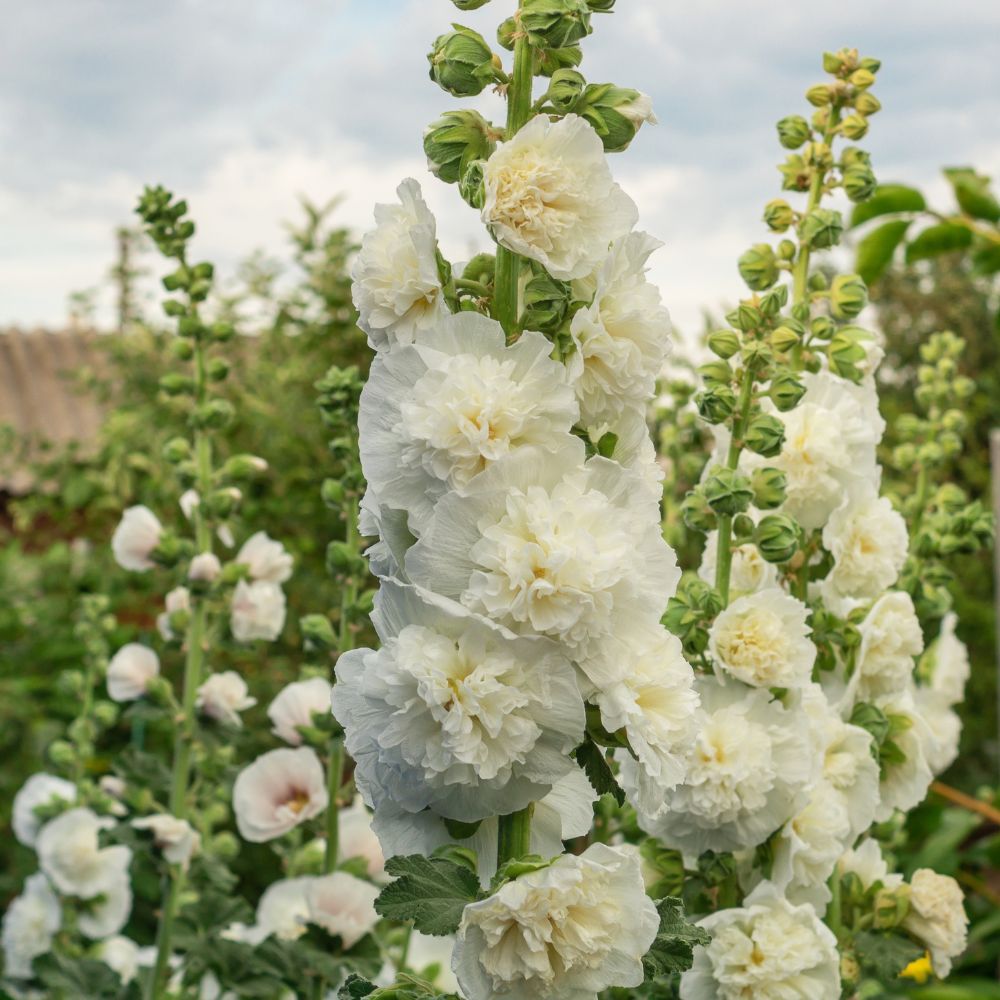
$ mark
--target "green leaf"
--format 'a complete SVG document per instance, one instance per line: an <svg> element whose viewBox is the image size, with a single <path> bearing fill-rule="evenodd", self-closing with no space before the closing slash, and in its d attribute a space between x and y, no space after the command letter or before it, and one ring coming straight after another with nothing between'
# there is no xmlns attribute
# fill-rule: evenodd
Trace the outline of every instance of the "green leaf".
<svg viewBox="0 0 1000 1000"><path fill-rule="evenodd" d="M899 934L874 931L861 931L854 936L854 945L857 957L862 967L883 983L892 982L912 962L924 955L924 948Z"/></svg>
<svg viewBox="0 0 1000 1000"><path fill-rule="evenodd" d="M361 1000L373 993L376 989L375 985L363 979L359 976L352 974L348 978L338 992L338 1000Z"/></svg>
<svg viewBox="0 0 1000 1000"><path fill-rule="evenodd" d="M922 194L916 189L901 184L886 184L878 187L871 198L855 206L849 223L852 228L859 226L873 218L884 215L905 212L923 212L926 208L926 203Z"/></svg>
<svg viewBox="0 0 1000 1000"><path fill-rule="evenodd" d="M974 251L972 257L974 273L985 276L991 275L1000 271L1000 245L991 245Z"/></svg>
<svg viewBox="0 0 1000 1000"><path fill-rule="evenodd" d="M894 220L877 227L865 236L858 244L855 267L857 272L866 284L870 285L882 275L891 262L897 247L911 224L910 220Z"/></svg>
<svg viewBox="0 0 1000 1000"><path fill-rule="evenodd" d="M660 925L652 946L643 960L646 980L683 972L690 968L693 960L693 948L697 945L708 945L711 939L709 933L686 919L681 900L675 897L667 897L657 902L656 906L660 917Z"/></svg>
<svg viewBox="0 0 1000 1000"><path fill-rule="evenodd" d="M454 933L458 928L465 906L479 898L480 888L477 877L466 867L441 859L410 855L387 859L385 869L388 874L395 876L397 880L384 888L375 903L376 911L386 918L403 921L412 920L416 929L426 934L440 936Z"/></svg>
<svg viewBox="0 0 1000 1000"><path fill-rule="evenodd" d="M990 190L990 179L977 174L973 168L964 168L947 168L943 171L953 188L958 205L965 214L973 217L995 223L1000 221L1000 204Z"/></svg>
<svg viewBox="0 0 1000 1000"><path fill-rule="evenodd" d="M924 228L906 247L906 262L910 263L968 247L972 242L972 233L967 227L950 223L941 223Z"/></svg>
<svg viewBox="0 0 1000 1000"><path fill-rule="evenodd" d="M84 958L70 958L52 952L35 960L33 967L36 976L47 987L46 996L58 996L85 997L89 1000L116 999L124 995L120 976L103 962Z"/></svg>
<svg viewBox="0 0 1000 1000"><path fill-rule="evenodd" d="M618 783L602 750L588 734L583 742L573 751L572 755L583 769L594 790L600 795L611 794L620 808L625 802L625 792Z"/></svg>

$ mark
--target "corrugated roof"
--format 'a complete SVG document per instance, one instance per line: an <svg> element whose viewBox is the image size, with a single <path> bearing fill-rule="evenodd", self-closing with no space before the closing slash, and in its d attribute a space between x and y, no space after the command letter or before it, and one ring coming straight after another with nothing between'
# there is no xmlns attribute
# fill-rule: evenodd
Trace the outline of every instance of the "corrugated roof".
<svg viewBox="0 0 1000 1000"><path fill-rule="evenodd" d="M101 358L96 340L100 335L92 331L6 328L0 330L0 425L11 425L19 436L61 444L72 442L86 443L95 437L102 421L102 409L90 395L81 393L73 384L73 376L83 368L100 366ZM7 462L0 465L0 490L21 494L32 487L32 479L29 469L21 467L6 468Z"/></svg>

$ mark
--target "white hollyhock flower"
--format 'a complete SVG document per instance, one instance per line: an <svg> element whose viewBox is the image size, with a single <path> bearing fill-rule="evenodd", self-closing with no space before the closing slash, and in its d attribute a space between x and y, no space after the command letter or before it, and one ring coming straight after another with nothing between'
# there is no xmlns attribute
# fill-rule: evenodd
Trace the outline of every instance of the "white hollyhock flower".
<svg viewBox="0 0 1000 1000"><path fill-rule="evenodd" d="M883 822L891 817L894 810L908 811L922 801L933 778L928 756L934 754L935 738L927 722L915 704L911 686L905 690L877 698L872 702L888 717L898 716L901 724L892 738L906 758L901 763L887 763L881 775L880 788L880 803L874 819L878 822Z"/></svg>
<svg viewBox="0 0 1000 1000"><path fill-rule="evenodd" d="M833 557L834 565L822 584L821 590L826 604L836 611L850 610L851 605L873 600L895 584L906 558L908 545L908 535L905 521L887 498L878 496L874 486L868 483L864 489L855 491L831 516L823 530L823 544Z"/></svg>
<svg viewBox="0 0 1000 1000"><path fill-rule="evenodd" d="M934 775L938 775L948 769L958 756L962 724L961 719L949 704L946 696L929 687L918 687L914 692L914 699L917 710L927 725L932 737L924 749L928 765Z"/></svg>
<svg viewBox="0 0 1000 1000"><path fill-rule="evenodd" d="M837 940L809 905L795 906L781 896L772 884L764 883L746 899L743 907L721 910L699 921L699 925L711 933L712 941L708 946L695 946L693 967L681 977L680 995L683 1000L835 1000L841 993Z"/></svg>
<svg viewBox="0 0 1000 1000"><path fill-rule="evenodd" d="M340 810L338 821L339 827L338 847L340 856L345 859L358 858L365 862L368 875L376 881L385 881L384 856L379 840L372 827L372 818L361 797L356 796L351 806Z"/></svg>
<svg viewBox="0 0 1000 1000"><path fill-rule="evenodd" d="M671 329L669 315L661 300L659 290L645 278L649 255L663 244L645 233L633 232L615 241L608 257L592 277L574 283L574 296L590 304L575 313L571 324L571 333L576 350L567 361L580 405L582 422L587 426L613 419L627 407L641 406L654 395L655 383L669 350Z"/></svg>
<svg viewBox="0 0 1000 1000"><path fill-rule="evenodd" d="M755 544L751 542L740 545L733 545L730 572L730 594L734 598L778 586L778 575L777 566L764 560ZM711 585L715 585L718 539L718 531L713 531L708 534L698 573L700 578Z"/></svg>
<svg viewBox="0 0 1000 1000"><path fill-rule="evenodd" d="M965 687L970 675L970 666L967 646L956 636L957 616L950 612L942 620L938 636L926 652L930 665L930 687L952 705L959 703L964 699Z"/></svg>
<svg viewBox="0 0 1000 1000"><path fill-rule="evenodd" d="M597 692L596 699L603 725L610 733L624 729L637 760L634 770L635 787L630 790L646 810L653 810L661 799L663 790L674 787L683 779L694 732L699 698L693 687L694 673L684 657L680 641L665 629L659 628L649 635L621 646L623 661L629 667L622 679Z"/></svg>
<svg viewBox="0 0 1000 1000"><path fill-rule="evenodd" d="M451 819L469 821L512 812L541 797L575 765L567 755L583 738L584 707L572 666L554 643L516 637L456 604L387 580L378 593L372 619L383 645L377 652L363 648L343 654L337 662L332 710L345 731L345 745L357 764L355 779L366 799L378 810L387 798L414 814L426 808Z"/></svg>
<svg viewBox="0 0 1000 1000"><path fill-rule="evenodd" d="M140 948L134 941L127 937L120 935L114 935L99 942L95 951L95 956L119 975L123 985L127 985L137 976L140 965Z"/></svg>
<svg viewBox="0 0 1000 1000"><path fill-rule="evenodd" d="M306 897L308 908L308 921L341 938L343 948L349 949L373 929L379 918L374 907L374 902L379 893L377 887L345 872L336 872L324 876L311 879L306 888Z"/></svg>
<svg viewBox="0 0 1000 1000"><path fill-rule="evenodd" d="M372 573L380 578L392 577L406 581L406 575L402 568L406 552L416 539L408 527L408 513L381 503L369 486L359 505L359 534L366 538L379 538L364 553Z"/></svg>
<svg viewBox="0 0 1000 1000"><path fill-rule="evenodd" d="M115 826L114 821L108 818L100 818L89 808L77 807L61 814L43 826L35 843L41 868L60 892L86 899L107 891L116 880L127 876L132 854L129 848L117 845L103 848L99 847L99 831Z"/></svg>
<svg viewBox="0 0 1000 1000"><path fill-rule="evenodd" d="M39 772L29 777L14 797L12 808L11 826L18 841L28 847L35 847L38 832L43 824L36 811L41 807L54 805L59 802L71 804L77 800L77 788L72 782L44 772Z"/></svg>
<svg viewBox="0 0 1000 1000"><path fill-rule="evenodd" d="M525 447L483 473L463 497L450 492L439 501L423 537L406 553L405 568L412 582L453 599L519 633L547 635L565 644L588 677L599 687L618 679L624 671L616 650L607 648L608 639L657 623L680 578L675 555L661 537L657 504L632 474L608 459L592 458L585 463L583 442L575 441L551 455Z"/></svg>
<svg viewBox="0 0 1000 1000"><path fill-rule="evenodd" d="M924 943L930 952L934 972L943 979L950 973L953 959L966 950L968 919L963 906L963 892L954 878L938 874L929 869L918 869L911 878L910 909L901 926Z"/></svg>
<svg viewBox="0 0 1000 1000"><path fill-rule="evenodd" d="M785 426L785 443L778 457L765 458L746 452L746 463L751 468L770 466L785 472L787 479L787 500L781 509L808 530L821 528L844 500L849 488L877 482L876 448L885 426L878 412L874 388L852 385L826 372L803 375L806 391L799 405L787 412L774 414Z"/></svg>
<svg viewBox="0 0 1000 1000"><path fill-rule="evenodd" d="M284 626L286 611L286 601L284 593L280 586L269 581L263 580L248 583L241 579L237 584L232 597L230 625L233 635L238 641L245 642L256 640L274 641L279 636Z"/></svg>
<svg viewBox="0 0 1000 1000"><path fill-rule="evenodd" d="M466 906L460 925L452 965L467 1000L490 1000L499 996L517 1000L596 1000L597 993L610 986L637 987L643 980L642 959L656 935L660 921L653 902L644 892L637 849L630 845L617 848L595 843L580 856L562 855L549 866L511 880L486 899Z"/></svg>
<svg viewBox="0 0 1000 1000"><path fill-rule="evenodd" d="M179 505L183 514L186 519L191 520L195 511L200 504L200 497L198 493L195 489L191 488L183 492L179 499Z"/></svg>
<svg viewBox="0 0 1000 1000"><path fill-rule="evenodd" d="M702 703L696 718L697 732L683 783L665 792L655 813L637 807L641 827L693 859L705 850L728 851L757 847L806 805L809 790L816 781L820 764L812 740L809 715L799 706L785 707L765 689L749 689L741 684L720 682L709 676L695 680ZM630 782L635 765L622 758L623 778Z"/></svg>
<svg viewBox="0 0 1000 1000"><path fill-rule="evenodd" d="M113 534L111 544L115 560L123 569L140 572L150 569L155 565L150 556L159 544L163 531L161 523L149 508L140 505L127 508Z"/></svg>
<svg viewBox="0 0 1000 1000"><path fill-rule="evenodd" d="M106 675L106 682L108 694L113 701L122 702L135 700L143 696L150 682L159 675L160 669L159 660L155 652L148 647L138 643L128 643L116 652L109 662Z"/></svg>
<svg viewBox="0 0 1000 1000"><path fill-rule="evenodd" d="M201 836L188 821L169 814L159 813L133 820L131 824L135 829L151 831L156 845L162 852L165 859L172 864L179 864L187 868L191 858L200 850Z"/></svg>
<svg viewBox="0 0 1000 1000"><path fill-rule="evenodd" d="M886 594L875 603L859 627L862 641L858 650L853 681L857 699L864 701L880 695L902 691L910 684L915 665L914 659L923 651L923 636L911 597L903 591L894 591Z"/></svg>
<svg viewBox="0 0 1000 1000"><path fill-rule="evenodd" d="M902 874L890 873L882 855L880 846L877 840L869 838L856 848L845 852L838 863L837 869L841 876L852 873L858 876L865 890L870 889L877 881L887 889L894 890L903 884Z"/></svg>
<svg viewBox="0 0 1000 1000"><path fill-rule="evenodd" d="M544 115L535 117L510 140L499 144L484 166L485 199L481 217L499 243L515 253L537 261L554 277L565 281L585 277L604 260L611 242L631 231L639 216L635 205L613 180L600 138L588 122L573 114L553 123Z"/></svg>
<svg viewBox="0 0 1000 1000"><path fill-rule="evenodd" d="M130 917L133 903L133 896L130 878L126 871L118 873L114 879L107 885L98 897L83 902L76 914L77 926L81 933L94 940L100 940L117 933L124 927Z"/></svg>
<svg viewBox="0 0 1000 1000"><path fill-rule="evenodd" d="M708 650L718 669L751 686L788 688L799 687L809 683L817 650L808 637L811 631L807 623L809 609L800 601L777 588L770 588L736 599L718 615L709 631Z"/></svg>
<svg viewBox="0 0 1000 1000"><path fill-rule="evenodd" d="M281 543L269 537L266 533L261 531L248 538L235 557L235 562L247 566L252 579L268 581L279 585L289 579L292 574L294 560Z"/></svg>
<svg viewBox="0 0 1000 1000"><path fill-rule="evenodd" d="M257 699L249 696L247 684L241 676L233 670L210 675L197 690L195 706L203 715L236 727L243 725L239 713L256 705Z"/></svg>
<svg viewBox="0 0 1000 1000"><path fill-rule="evenodd" d="M263 754L239 773L233 787L233 807L240 836L251 842L266 842L282 836L301 823L321 813L327 808L328 798L323 767L316 753L311 748L301 747L297 749L277 749Z"/></svg>
<svg viewBox="0 0 1000 1000"><path fill-rule="evenodd" d="M4 956L4 973L6 977L27 979L32 977L32 964L34 959L47 953L51 948L54 937L61 927L61 905L44 874L36 873L27 879L21 894L10 903L4 915L0 935Z"/></svg>
<svg viewBox="0 0 1000 1000"><path fill-rule="evenodd" d="M188 579L197 582L211 583L218 579L222 568L218 556L211 552L203 552L195 556L191 561L188 572Z"/></svg>
<svg viewBox="0 0 1000 1000"><path fill-rule="evenodd" d="M177 638L170 624L170 615L181 612L191 612L190 592L186 587L180 586L166 593L164 601L164 611L158 615L156 620L157 628L163 640L168 642Z"/></svg>
<svg viewBox="0 0 1000 1000"><path fill-rule="evenodd" d="M448 313L438 269L437 254L436 221L422 198L419 184L414 179L405 179L397 189L400 204L380 204L375 207L376 228L366 234L352 270L354 302L360 314L359 324L365 331L374 350L385 350L398 344L408 344L418 340L421 333L433 327Z"/></svg>
<svg viewBox="0 0 1000 1000"><path fill-rule="evenodd" d="M359 423L361 460L369 488L382 505L407 511L411 528L418 534L430 517L435 501L448 490L463 490L477 474L518 448L533 444L552 452L565 442L579 414L564 364L551 359L552 344L540 333L527 332L508 348L501 325L477 313L464 312L448 317L422 335L419 343L376 358L362 394Z"/></svg>
<svg viewBox="0 0 1000 1000"><path fill-rule="evenodd" d="M299 746L303 739L297 727L310 727L314 725L313 715L327 716L330 712L332 687L324 678L317 677L306 680L293 682L285 686L274 699L267 709L267 714L272 724L272 733L292 746Z"/></svg>
<svg viewBox="0 0 1000 1000"><path fill-rule="evenodd" d="M455 942L454 936L434 936L426 935L414 929L410 932L406 961L406 967L443 992L454 993L460 988L450 964Z"/></svg>
<svg viewBox="0 0 1000 1000"><path fill-rule="evenodd" d="M651 96L639 90L635 99L625 104L619 105L614 109L626 118L638 129L642 124L658 124L658 120L653 110Z"/></svg>
<svg viewBox="0 0 1000 1000"><path fill-rule="evenodd" d="M311 876L279 880L273 883L265 890L258 904L253 925L234 923L221 932L222 937L256 946L272 935L283 941L295 940L306 932L310 910L308 898L308 888L312 880Z"/></svg>

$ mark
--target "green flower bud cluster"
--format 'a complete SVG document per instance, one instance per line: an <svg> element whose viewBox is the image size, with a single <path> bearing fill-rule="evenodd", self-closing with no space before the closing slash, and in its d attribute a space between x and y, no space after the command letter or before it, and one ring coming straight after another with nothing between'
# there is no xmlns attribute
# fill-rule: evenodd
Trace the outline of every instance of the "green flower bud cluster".
<svg viewBox="0 0 1000 1000"><path fill-rule="evenodd" d="M709 627L724 606L718 591L697 577L686 576L681 582L675 595L669 602L661 623L681 640L685 652L692 656L700 656L707 648Z"/></svg>

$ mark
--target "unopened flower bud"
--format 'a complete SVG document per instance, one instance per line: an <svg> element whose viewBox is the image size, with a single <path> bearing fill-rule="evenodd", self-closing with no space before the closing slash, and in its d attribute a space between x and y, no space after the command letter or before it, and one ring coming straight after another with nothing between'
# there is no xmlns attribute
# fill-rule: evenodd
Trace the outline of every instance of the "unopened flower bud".
<svg viewBox="0 0 1000 1000"><path fill-rule="evenodd" d="M767 467L756 470L750 479L754 494L754 505L759 509L764 510L777 508L783 504L786 498L787 478L784 472L775 468Z"/></svg>
<svg viewBox="0 0 1000 1000"><path fill-rule="evenodd" d="M730 385L733 375L730 365L724 360L717 360L706 363L698 367L698 373L709 387L720 385Z"/></svg>
<svg viewBox="0 0 1000 1000"><path fill-rule="evenodd" d="M163 446L162 453L164 460L171 464L176 464L188 458L191 452L190 444L188 440L180 437L176 437L171 439Z"/></svg>
<svg viewBox="0 0 1000 1000"><path fill-rule="evenodd" d="M656 119L649 96L633 89L618 87L612 84L589 84L572 109L590 123L601 138L606 152L621 152L627 148L641 126L647 122L655 125Z"/></svg>
<svg viewBox="0 0 1000 1000"><path fill-rule="evenodd" d="M863 374L862 367L867 359L867 352L856 334L856 328L845 328L837 331L827 348L827 358L831 372L855 383L860 382Z"/></svg>
<svg viewBox="0 0 1000 1000"><path fill-rule="evenodd" d="M752 541L753 533L755 529L755 524L752 518L744 512L733 517L732 528L734 538L737 544L741 545Z"/></svg>
<svg viewBox="0 0 1000 1000"><path fill-rule="evenodd" d="M471 29L456 24L453 31L438 37L428 57L431 79L449 93L457 97L469 97L479 95L487 85L498 78L498 68L494 61L494 54L482 36Z"/></svg>
<svg viewBox="0 0 1000 1000"><path fill-rule="evenodd" d="M591 33L591 11L585 0L522 0L519 16L521 25L528 33L534 47L556 49L574 45Z"/></svg>
<svg viewBox="0 0 1000 1000"><path fill-rule="evenodd" d="M597 13L609 13L613 10L616 0L586 0L591 11Z"/></svg>
<svg viewBox="0 0 1000 1000"><path fill-rule="evenodd" d="M793 115L781 119L777 124L779 140L782 146L788 149L797 149L811 138L812 130L806 119L798 115Z"/></svg>
<svg viewBox="0 0 1000 1000"><path fill-rule="evenodd" d="M717 424L724 422L732 413L735 408L736 398L731 386L719 385L707 389L694 398L700 415L710 423Z"/></svg>
<svg viewBox="0 0 1000 1000"><path fill-rule="evenodd" d="M806 98L814 107L822 107L831 103L835 94L829 84L818 84L809 88L806 94Z"/></svg>
<svg viewBox="0 0 1000 1000"><path fill-rule="evenodd" d="M193 394L194 390L194 381L191 377L185 376L179 373L173 372L161 376L159 380L159 388L166 394L170 396L177 396L185 394Z"/></svg>
<svg viewBox="0 0 1000 1000"><path fill-rule="evenodd" d="M780 354L784 354L791 350L800 343L801 339L800 335L791 327L783 324L772 331L768 338L768 342L773 349Z"/></svg>
<svg viewBox="0 0 1000 1000"><path fill-rule="evenodd" d="M213 399L196 408L191 417L191 423L196 427L203 428L222 429L229 425L235 415L234 407L228 400L220 399Z"/></svg>
<svg viewBox="0 0 1000 1000"><path fill-rule="evenodd" d="M763 218L768 227L775 232L785 232L794 222L794 212L788 202L782 199L774 199L765 206Z"/></svg>
<svg viewBox="0 0 1000 1000"><path fill-rule="evenodd" d="M198 553L192 560L188 572L188 579L195 582L210 583L216 580L221 572L221 564L219 559L214 553L208 552Z"/></svg>
<svg viewBox="0 0 1000 1000"><path fill-rule="evenodd" d="M905 918L910 908L910 895L909 886L905 884L895 889L882 889L877 892L874 903L874 926L879 929L886 930L899 926Z"/></svg>
<svg viewBox="0 0 1000 1000"><path fill-rule="evenodd" d="M702 490L706 501L716 514L732 516L746 511L753 499L753 490L749 480L737 470L722 466L717 466L712 469L702 485Z"/></svg>
<svg viewBox="0 0 1000 1000"><path fill-rule="evenodd" d="M76 757L76 750L68 741L62 740L56 740L48 747L48 755L53 764L63 768L71 766L74 762Z"/></svg>
<svg viewBox="0 0 1000 1000"><path fill-rule="evenodd" d="M845 170L843 174L843 184L845 192L850 200L854 202L864 201L871 197L877 187L877 181L874 173L869 166L859 165Z"/></svg>
<svg viewBox="0 0 1000 1000"><path fill-rule="evenodd" d="M850 319L855 317L866 307L868 300L868 292L867 287L863 280L856 274L834 276L830 291L830 304L833 315L839 319Z"/></svg>
<svg viewBox="0 0 1000 1000"><path fill-rule="evenodd" d="M236 480L248 479L264 473L268 470L268 464L266 460L258 456L247 454L242 454L231 457L225 463L221 472L223 477Z"/></svg>
<svg viewBox="0 0 1000 1000"><path fill-rule="evenodd" d="M859 68L851 73L848 79L849 83L858 88L863 90L873 85L875 81L875 75L870 70L863 68Z"/></svg>
<svg viewBox="0 0 1000 1000"><path fill-rule="evenodd" d="M546 96L549 103L561 114L566 114L573 110L574 106L583 94L586 86L585 76L575 69L569 68L562 68L552 74L551 81Z"/></svg>
<svg viewBox="0 0 1000 1000"><path fill-rule="evenodd" d="M834 246L839 242L844 227L843 220L839 212L830 209L816 208L807 214L799 224L798 231L800 238L804 244L814 249L824 249Z"/></svg>
<svg viewBox="0 0 1000 1000"><path fill-rule="evenodd" d="M446 183L458 183L469 165L474 161L488 159L496 147L497 133L486 119L476 111L465 109L445 112L426 129L423 144L430 171Z"/></svg>
<svg viewBox="0 0 1000 1000"><path fill-rule="evenodd" d="M324 503L328 508L335 509L340 509L343 505L346 492L342 482L337 479L327 478L323 483L321 487L321 497Z"/></svg>
<svg viewBox="0 0 1000 1000"><path fill-rule="evenodd" d="M727 359L738 353L740 346L740 340L738 334L730 329L719 329L709 334L707 341L708 348L719 357L723 359Z"/></svg>
<svg viewBox="0 0 1000 1000"><path fill-rule="evenodd" d="M855 113L847 116L842 120L840 128L844 137L851 141L857 141L864 137L868 130L868 123L866 119L863 115Z"/></svg>
<svg viewBox="0 0 1000 1000"><path fill-rule="evenodd" d="M213 836L205 853L213 855L225 860L233 860L240 854L240 844L235 835L228 831L224 831Z"/></svg>
<svg viewBox="0 0 1000 1000"><path fill-rule="evenodd" d="M882 106L880 102L874 95L869 92L864 92L857 96L854 103L857 112L867 118L881 110Z"/></svg>
<svg viewBox="0 0 1000 1000"><path fill-rule="evenodd" d="M753 246L740 257L738 263L739 273L748 286L755 291L759 291L769 288L777 279L779 272L775 255L772 247L764 242Z"/></svg>
<svg viewBox="0 0 1000 1000"><path fill-rule="evenodd" d="M754 417L747 428L744 438L744 444L751 451L764 457L772 457L780 453L784 443L785 436L783 423L776 416L761 413Z"/></svg>
<svg viewBox="0 0 1000 1000"><path fill-rule="evenodd" d="M768 392L769 397L779 411L785 412L794 408L800 401L806 390L805 386L792 372L781 372L772 378Z"/></svg>
<svg viewBox="0 0 1000 1000"><path fill-rule="evenodd" d="M337 639L329 619L325 614L310 614L302 617L299 622L302 635L305 640L319 647L329 649L336 645Z"/></svg>
<svg viewBox="0 0 1000 1000"><path fill-rule="evenodd" d="M183 361L187 361L192 359L194 355L194 348L189 340L177 338L171 342L170 349L174 358Z"/></svg>
<svg viewBox="0 0 1000 1000"><path fill-rule="evenodd" d="M771 514L762 518L755 531L754 541L762 557L767 561L773 563L788 562L799 548L799 530L795 521L785 515Z"/></svg>
<svg viewBox="0 0 1000 1000"><path fill-rule="evenodd" d="M681 505L681 515L686 525L693 530L700 531L706 533L714 529L717 525L717 516L710 506L701 488L699 487L687 493Z"/></svg>
<svg viewBox="0 0 1000 1000"><path fill-rule="evenodd" d="M776 249L776 253L780 260L787 261L793 260L796 254L797 250L795 243L790 240L787 239L780 241Z"/></svg>
<svg viewBox="0 0 1000 1000"><path fill-rule="evenodd" d="M475 160L469 164L459 181L459 192L464 201L472 207L478 210L482 209L485 203L484 160Z"/></svg>
<svg viewBox="0 0 1000 1000"><path fill-rule="evenodd" d="M844 68L844 59L842 53L837 53L823 52L822 63L824 71L832 75L838 75Z"/></svg>

